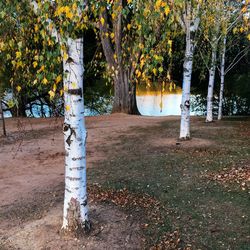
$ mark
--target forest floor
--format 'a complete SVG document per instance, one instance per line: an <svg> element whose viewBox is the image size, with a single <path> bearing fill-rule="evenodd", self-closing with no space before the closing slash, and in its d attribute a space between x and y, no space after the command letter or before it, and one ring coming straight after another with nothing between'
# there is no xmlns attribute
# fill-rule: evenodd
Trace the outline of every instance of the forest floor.
<svg viewBox="0 0 250 250"><path fill-rule="evenodd" d="M88 131L87 148L87 156L90 216L93 228L90 234L77 238L61 234L64 184L64 152L62 128L63 119L7 119L6 124L8 136L0 138L0 249L44 250L71 249L209 249L250 249L250 128L250 117L226 118L222 121L206 124L203 118L192 117L191 130L192 139L188 141L178 141L179 129L179 117L144 117L115 114L110 116L88 117L86 123Z"/></svg>

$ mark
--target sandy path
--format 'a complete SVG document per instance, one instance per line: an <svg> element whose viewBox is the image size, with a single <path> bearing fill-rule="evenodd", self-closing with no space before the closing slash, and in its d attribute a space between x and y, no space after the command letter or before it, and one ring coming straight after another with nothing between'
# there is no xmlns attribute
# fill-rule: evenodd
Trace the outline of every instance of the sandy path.
<svg viewBox="0 0 250 250"><path fill-rule="evenodd" d="M0 138L0 205L0 209L21 199L26 199L32 196L35 191L45 189L63 182L64 178L64 159L63 136L61 131L63 119L7 119L6 125L9 135L7 139ZM87 167L95 167L95 162L106 158L104 152L97 151L96 147L99 147L105 144L111 145L115 142L114 138L118 137L121 132L125 132L132 133L131 127L136 126L142 127L155 125L160 122L166 120L166 118L158 118L131 116L119 114L95 117L88 117L86 123L88 132L87 147L88 154L87 159ZM175 117L168 117L168 120L179 119ZM108 140L112 136L112 141Z"/></svg>

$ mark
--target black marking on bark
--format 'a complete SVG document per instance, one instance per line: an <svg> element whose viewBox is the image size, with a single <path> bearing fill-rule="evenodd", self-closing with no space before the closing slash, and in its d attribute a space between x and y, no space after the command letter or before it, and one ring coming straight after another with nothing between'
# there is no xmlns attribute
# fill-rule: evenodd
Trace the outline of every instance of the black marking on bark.
<svg viewBox="0 0 250 250"><path fill-rule="evenodd" d="M71 193L73 192L68 189L66 187L65 190L66 191L70 193Z"/></svg>
<svg viewBox="0 0 250 250"><path fill-rule="evenodd" d="M66 123L64 123L63 130L65 132L67 132L70 127L70 125Z"/></svg>
<svg viewBox="0 0 250 250"><path fill-rule="evenodd" d="M190 101L188 100L186 100L184 104L187 109L191 108L190 107Z"/></svg>
<svg viewBox="0 0 250 250"><path fill-rule="evenodd" d="M82 170L86 167L74 167L69 169L72 171L73 170L79 170L77 171Z"/></svg>
<svg viewBox="0 0 250 250"><path fill-rule="evenodd" d="M86 198L81 205L85 207L86 207L88 203Z"/></svg>
<svg viewBox="0 0 250 250"><path fill-rule="evenodd" d="M71 177L67 176L66 179L69 179L71 181L80 181L82 178Z"/></svg>
<svg viewBox="0 0 250 250"><path fill-rule="evenodd" d="M64 123L63 129L65 133L66 132L69 130L70 130L70 134L66 140L66 142L68 145L69 147L71 144L71 138L73 134L76 138L76 134L75 129L70 126L70 124Z"/></svg>
<svg viewBox="0 0 250 250"><path fill-rule="evenodd" d="M77 103L82 101L82 99L78 99L73 101L75 103Z"/></svg>
<svg viewBox="0 0 250 250"><path fill-rule="evenodd" d="M70 63L68 64L73 63L74 63L74 60L70 57L69 56L66 62L66 63Z"/></svg>
<svg viewBox="0 0 250 250"><path fill-rule="evenodd" d="M78 158L73 157L72 160L74 161L81 160L85 158L84 156L80 157L76 157Z"/></svg>
<svg viewBox="0 0 250 250"><path fill-rule="evenodd" d="M68 94L73 95L77 95L82 97L82 88L77 88L79 89L70 89L68 90Z"/></svg>

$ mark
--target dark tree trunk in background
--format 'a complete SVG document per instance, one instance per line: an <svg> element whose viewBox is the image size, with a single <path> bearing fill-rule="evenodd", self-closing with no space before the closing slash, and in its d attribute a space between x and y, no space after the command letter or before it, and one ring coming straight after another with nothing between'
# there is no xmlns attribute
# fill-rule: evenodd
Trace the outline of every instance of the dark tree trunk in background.
<svg viewBox="0 0 250 250"><path fill-rule="evenodd" d="M104 18L104 23L100 23L100 37L102 46L109 69L112 69L115 74L113 78L114 84L114 95L113 112L117 112L129 114L134 114L138 115L140 114L137 107L136 100L136 87L132 80L134 71L133 65L127 65L128 62L132 62L132 60L125 60L122 55L122 39L123 35L122 30L123 26L122 19L122 12L119 12L116 19L114 19L112 24L114 32L114 46L110 39L106 34L109 32L108 21L108 16L107 11L105 8L100 14L100 18ZM119 0L116 4L122 9L123 0Z"/></svg>
<svg viewBox="0 0 250 250"><path fill-rule="evenodd" d="M129 114L138 115L140 114L137 107L136 98L136 86L135 84L130 82L129 79L128 74L122 70L120 70L118 74L114 79L114 99L113 108L112 112L114 113L117 112Z"/></svg>

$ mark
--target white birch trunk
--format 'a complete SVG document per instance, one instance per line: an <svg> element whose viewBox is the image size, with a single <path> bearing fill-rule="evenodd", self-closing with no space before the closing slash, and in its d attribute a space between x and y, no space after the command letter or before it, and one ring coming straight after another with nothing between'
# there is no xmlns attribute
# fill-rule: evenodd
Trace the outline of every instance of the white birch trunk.
<svg viewBox="0 0 250 250"><path fill-rule="evenodd" d="M2 107L2 101L0 97L0 114L2 121L3 131L3 135L6 136L7 134L6 135L5 121L4 113Z"/></svg>
<svg viewBox="0 0 250 250"><path fill-rule="evenodd" d="M190 38L191 37L187 35L186 44L186 49L184 62L183 67L183 82L182 93L181 114L181 118L180 135L180 139L186 139L190 138L190 96L191 78L192 74L193 58L194 45Z"/></svg>
<svg viewBox="0 0 250 250"><path fill-rule="evenodd" d="M85 126L84 113L83 86L83 75L84 71L83 62L83 39L67 39L68 59L64 63L64 86L65 112L64 131L65 149L66 153L65 162L65 192L64 205L63 230L76 231L90 230L90 224L88 214L86 175L86 140L87 134Z"/></svg>
<svg viewBox="0 0 250 250"><path fill-rule="evenodd" d="M193 59L194 51L195 47L193 38L195 33L198 28L200 20L197 18L193 21L191 22L190 18L191 12L191 7L192 6L188 5L187 10L187 14L185 18L186 44L185 57L183 67L183 82L182 93L181 114L180 135L180 139L184 139L185 140L190 138L190 94L191 82L193 63Z"/></svg>
<svg viewBox="0 0 250 250"><path fill-rule="evenodd" d="M209 82L208 86L207 103L207 111L206 122L212 122L213 120L213 95L214 89L215 73L216 69L217 51L217 45L212 48L212 57L211 66L209 72Z"/></svg>
<svg viewBox="0 0 250 250"><path fill-rule="evenodd" d="M223 102L224 90L225 74L225 63L226 47L227 38L225 35L223 42L222 54L221 63L221 75L220 79L221 77L220 89L219 102L218 119L219 120L223 119L222 118L222 108Z"/></svg>

